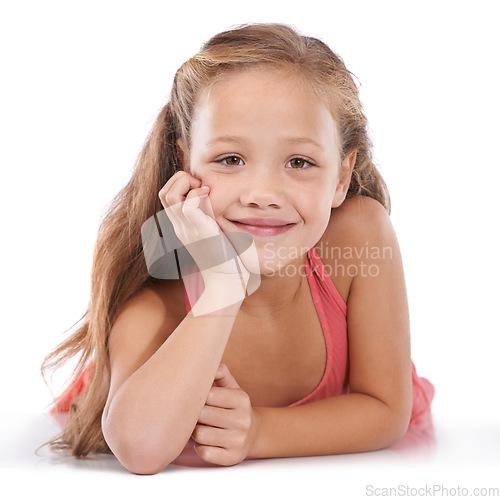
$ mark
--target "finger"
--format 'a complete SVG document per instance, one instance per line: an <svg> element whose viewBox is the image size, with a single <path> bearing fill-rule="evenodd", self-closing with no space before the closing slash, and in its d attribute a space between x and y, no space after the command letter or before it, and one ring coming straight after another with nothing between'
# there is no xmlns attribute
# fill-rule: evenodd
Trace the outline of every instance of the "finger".
<svg viewBox="0 0 500 500"><path fill-rule="evenodd" d="M165 203L169 206L175 205L185 201L186 197L190 190L198 188L201 186L201 181L191 176L186 175L176 179L171 186L169 190L165 193L164 197Z"/></svg>
<svg viewBox="0 0 500 500"><path fill-rule="evenodd" d="M173 225L174 231L178 238L182 238L183 230L186 226L186 221L182 213L182 204L178 204L169 206L163 202L164 206L164 210L167 216Z"/></svg>
<svg viewBox="0 0 500 500"><path fill-rule="evenodd" d="M216 387L221 387L238 389L240 388L234 377L233 377L225 363L220 363L219 367L216 373L214 380Z"/></svg>
<svg viewBox="0 0 500 500"><path fill-rule="evenodd" d="M180 178L187 176L193 177L193 179L198 179L187 172L183 171L179 171L174 174L174 175L170 177L161 189L158 194L160 199L164 200L164 195L169 191L174 183ZM201 186L201 182L200 180L200 184Z"/></svg>
<svg viewBox="0 0 500 500"><path fill-rule="evenodd" d="M198 420L198 424L203 424L209 426L221 428L229 428L230 424L231 409L222 408L208 405L205 405L200 413Z"/></svg>
<svg viewBox="0 0 500 500"><path fill-rule="evenodd" d="M183 214L190 220L194 223L198 223L206 221L205 214L199 209L200 205L202 199L208 197L209 189L207 186L203 186L203 187L192 189L188 192L185 198L182 208Z"/></svg>
<svg viewBox="0 0 500 500"><path fill-rule="evenodd" d="M182 234L183 229L185 229L188 223L183 213L183 206L185 198L193 187L195 188L201 184L201 181L186 173L185 175L179 176L170 184L170 189L160 198L166 212L174 227L176 233L179 238Z"/></svg>
<svg viewBox="0 0 500 500"><path fill-rule="evenodd" d="M236 389L219 387L214 386L210 390L207 396L206 402L205 404L207 405L221 408L232 409L236 408L240 406L240 399L238 396Z"/></svg>
<svg viewBox="0 0 500 500"><path fill-rule="evenodd" d="M165 196L165 195L171 188L171 187L176 180L186 172L177 172L171 177L168 180L161 189L158 194L159 197L162 202L163 203Z"/></svg>
<svg viewBox="0 0 500 500"><path fill-rule="evenodd" d="M204 189L202 188L191 190L188 194L182 208L182 213L186 220L190 222L195 227L200 240L206 241L213 237L223 238L223 240L219 241L219 245L225 246L229 243L224 237L221 229L215 219L208 196L209 188ZM205 208L202 208L202 203Z"/></svg>
<svg viewBox="0 0 500 500"><path fill-rule="evenodd" d="M240 460L235 460L231 451L221 447L213 446L209 446L201 445L195 442L194 447L196 452L202 460L206 462L224 466L230 466L240 462Z"/></svg>
<svg viewBox="0 0 500 500"><path fill-rule="evenodd" d="M197 424L191 436L196 442L203 445L212 446L228 446L229 444L228 440L230 432L226 429L215 427Z"/></svg>
<svg viewBox="0 0 500 500"><path fill-rule="evenodd" d="M160 191L159 196L163 204L169 206L174 205L185 200L185 197L190 190L201 186L201 180L196 178L185 172L177 172L180 174L185 174L177 176L176 173L165 185Z"/></svg>
<svg viewBox="0 0 500 500"><path fill-rule="evenodd" d="M205 197L200 199L200 203L199 207L201 211L210 217L214 219L215 219L215 217L212 205L209 197ZM210 187L209 189L209 194L210 192Z"/></svg>

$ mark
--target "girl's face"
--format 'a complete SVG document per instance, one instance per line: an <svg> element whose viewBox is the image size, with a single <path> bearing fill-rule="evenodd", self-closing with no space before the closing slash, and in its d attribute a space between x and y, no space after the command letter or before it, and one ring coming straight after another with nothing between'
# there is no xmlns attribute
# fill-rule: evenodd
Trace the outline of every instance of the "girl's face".
<svg viewBox="0 0 500 500"><path fill-rule="evenodd" d="M351 175L350 171L340 177L341 171L340 145L336 124L328 108L297 82L292 73L274 69L260 69L229 75L203 96L196 108L191 130L192 149L188 152L181 138L178 143L188 163L188 171L210 188L209 200L216 220L223 232L245 231L252 235L257 248L262 274L269 274L298 259L319 241L329 222L332 207L337 207L344 201ZM355 154L347 157L342 166L349 169L354 164Z"/></svg>

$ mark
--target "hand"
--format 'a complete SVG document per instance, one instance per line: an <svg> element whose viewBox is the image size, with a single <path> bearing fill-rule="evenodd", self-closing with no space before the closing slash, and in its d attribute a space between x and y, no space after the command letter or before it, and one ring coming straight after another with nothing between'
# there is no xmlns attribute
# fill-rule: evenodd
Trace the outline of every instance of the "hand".
<svg viewBox="0 0 500 500"><path fill-rule="evenodd" d="M170 178L160 191L158 195L168 217L173 225L175 233L185 247L190 247L190 252L201 271L209 266L207 251L211 249L204 248L203 244L208 240L222 236L221 230L215 219L212 208L207 198L209 191L208 187L201 188L201 180L184 171L178 171ZM219 255L212 260L216 261Z"/></svg>
<svg viewBox="0 0 500 500"><path fill-rule="evenodd" d="M252 407L248 394L241 389L225 364L221 362L215 378L216 386L211 388L206 403L201 412L196 426L191 436L195 442L195 451L206 462L228 466L238 464L251 455L259 433L260 421L260 415L256 409Z"/></svg>
<svg viewBox="0 0 500 500"><path fill-rule="evenodd" d="M193 259L201 273L206 290L212 288L204 296L204 300L197 302L198 296L194 299L195 304L191 310L194 316L218 310L232 304L241 303L245 297L245 292L252 293L260 284L260 274L249 287L250 273L243 264L238 252L243 253L249 263L259 262L253 240L248 247L249 234L243 233L227 233L231 238L231 242L222 231L217 223L208 197L209 189L201 190L201 180L184 171L180 171L170 178L158 194L161 202L178 238L184 246L177 254L182 275L191 301L190 289L197 280L186 280L185 277L197 271L191 264ZM247 247L241 245L246 241ZM185 253L186 249L190 256Z"/></svg>

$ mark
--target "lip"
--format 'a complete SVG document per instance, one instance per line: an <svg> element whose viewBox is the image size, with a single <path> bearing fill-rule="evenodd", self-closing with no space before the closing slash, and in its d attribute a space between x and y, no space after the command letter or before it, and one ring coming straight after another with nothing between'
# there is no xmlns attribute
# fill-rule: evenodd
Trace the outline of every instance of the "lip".
<svg viewBox="0 0 500 500"><path fill-rule="evenodd" d="M229 221L242 230L254 236L260 236L269 237L285 233L296 225L296 223L291 223L284 220L273 218L246 218L242 219Z"/></svg>

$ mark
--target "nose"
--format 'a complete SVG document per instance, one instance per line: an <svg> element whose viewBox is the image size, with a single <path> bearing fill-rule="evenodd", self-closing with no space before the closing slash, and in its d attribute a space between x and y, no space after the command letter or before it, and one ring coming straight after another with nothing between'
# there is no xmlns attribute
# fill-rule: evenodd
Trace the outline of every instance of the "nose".
<svg viewBox="0 0 500 500"><path fill-rule="evenodd" d="M283 182L277 173L270 172L270 169L264 168L253 170L245 179L240 191L240 202L245 206L249 206L257 208L279 208L284 205L285 193Z"/></svg>

